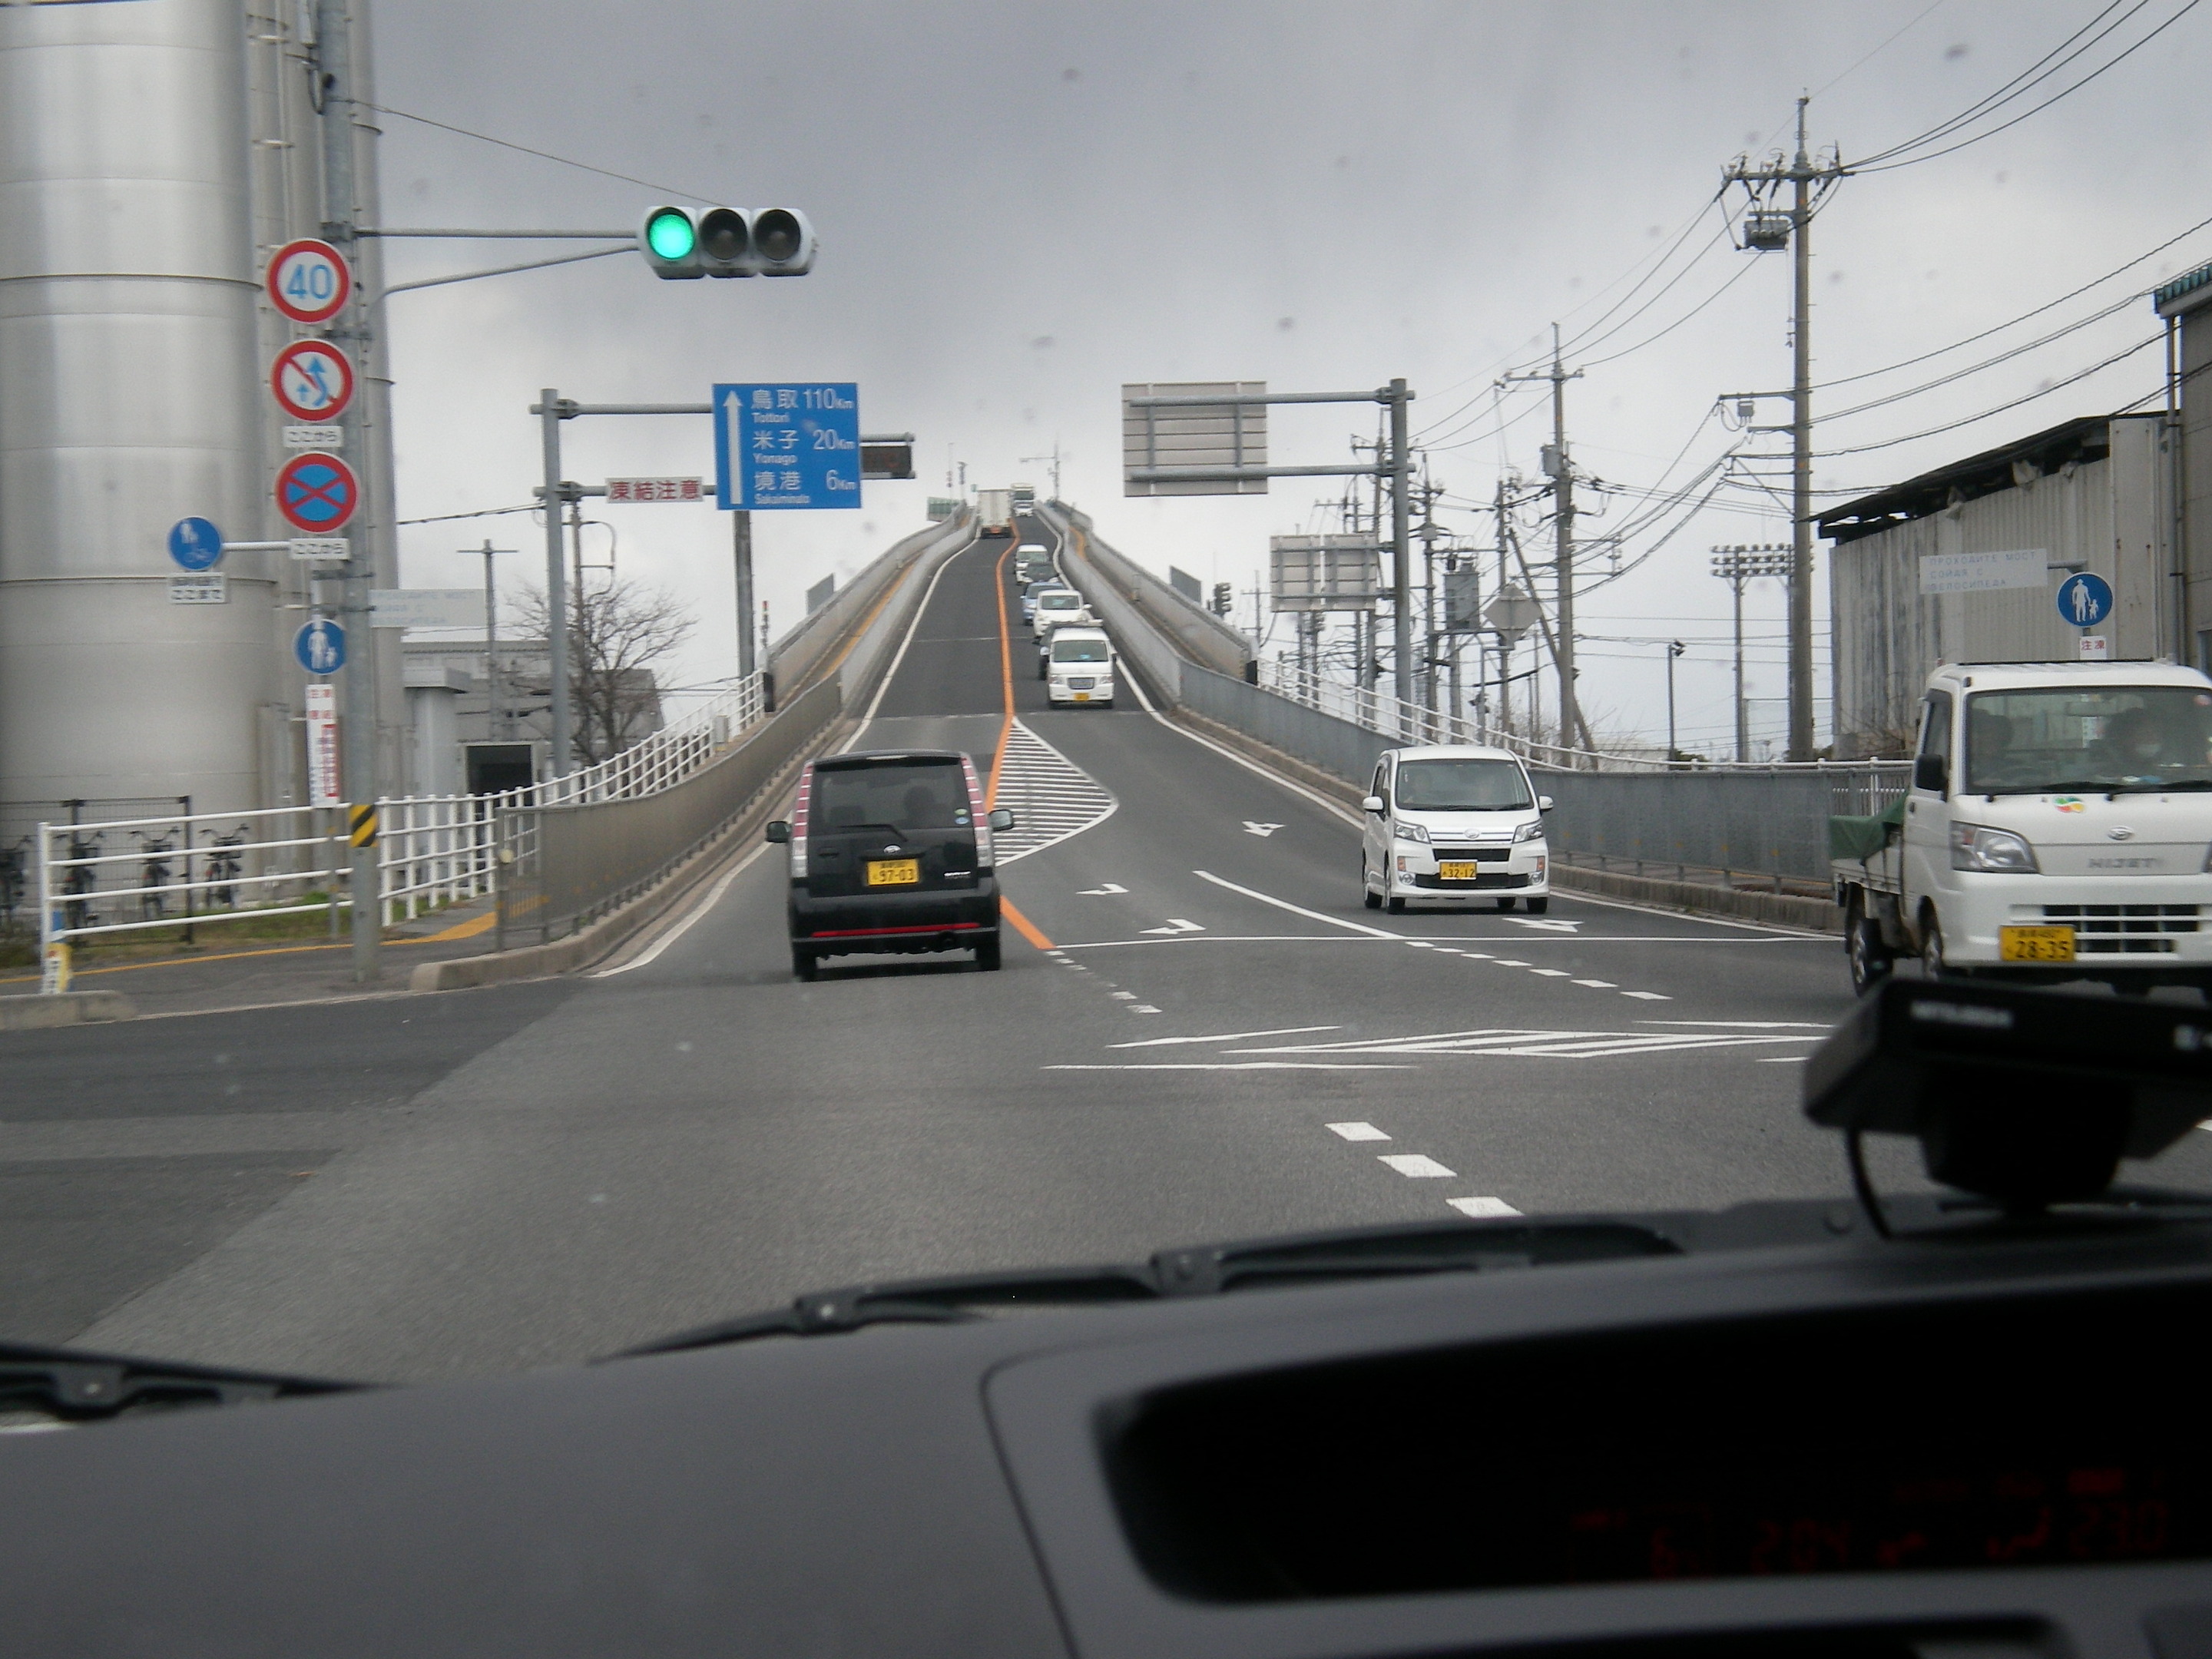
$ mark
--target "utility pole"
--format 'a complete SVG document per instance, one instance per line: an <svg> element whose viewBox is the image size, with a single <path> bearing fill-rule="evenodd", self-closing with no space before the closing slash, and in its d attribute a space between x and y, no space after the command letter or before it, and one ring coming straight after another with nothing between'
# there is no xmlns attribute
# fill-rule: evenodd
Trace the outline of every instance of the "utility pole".
<svg viewBox="0 0 2212 1659"><path fill-rule="evenodd" d="M563 498L561 447L562 401L556 389L544 388L539 404L544 477L543 495L546 568L547 623L551 725L551 748L548 765L549 776L562 776L572 769L572 721L568 665L567 580L560 512Z"/></svg>
<svg viewBox="0 0 2212 1659"><path fill-rule="evenodd" d="M375 838L376 754L379 740L375 661L370 596L374 555L365 518L343 573L341 611L346 645L343 672L345 702L341 770L349 830L366 811L366 834L349 834L349 890L351 915L351 972L356 983L372 983L380 975L380 861ZM319 0L316 21L325 95L320 114L325 236L349 257L356 252L355 112L350 26L343 0ZM350 457L361 456L362 398L356 398L339 416L342 449ZM362 285L356 283L350 307L353 338L360 341L368 306ZM366 366L355 352L356 378L363 376Z"/></svg>
<svg viewBox="0 0 2212 1659"><path fill-rule="evenodd" d="M496 600L494 559L496 555L516 550L495 549L487 538L479 550L484 562L486 720L486 739L497 742L501 734L502 714L496 653L497 644Z"/></svg>
<svg viewBox="0 0 2212 1659"><path fill-rule="evenodd" d="M1580 377L1583 371L1565 372L1561 360L1559 325L1553 325L1554 352L1548 373L1505 377L1516 380L1548 380L1552 386L1553 437L1543 471L1553 479L1557 629L1552 643L1559 681L1559 732L1563 746L1571 746L1578 732L1586 748L1593 746L1576 696L1574 658L1573 525L1575 514L1572 468L1565 437L1564 391L1566 381Z"/></svg>
<svg viewBox="0 0 2212 1659"><path fill-rule="evenodd" d="M750 511L739 510L732 512L736 596L735 600L738 653L738 672L740 681L751 678L757 671L757 659L750 624L755 600L752 535Z"/></svg>
<svg viewBox="0 0 2212 1659"><path fill-rule="evenodd" d="M1744 217L1746 251L1764 252L1790 246L1794 261L1791 333L1793 352L1792 416L1792 562L1789 578L1789 760L1810 761L1814 752L1812 635L1813 523L1809 225L1829 189L1849 172L1832 152L1817 164L1807 151L1807 96L1796 101L1796 150L1789 163L1783 164L1778 151L1766 166L1754 168L1741 156L1724 173L1724 180L1745 185L1755 210ZM1764 210L1770 192L1785 182L1792 188L1787 212Z"/></svg>
<svg viewBox="0 0 2212 1659"><path fill-rule="evenodd" d="M1403 727L1403 706L1412 702L1413 635L1410 585L1410 458L1408 447L1408 407L1412 396L1403 378L1394 379L1389 385L1391 454L1393 582L1395 589L1394 619L1394 693L1401 706L1401 736L1411 736Z"/></svg>

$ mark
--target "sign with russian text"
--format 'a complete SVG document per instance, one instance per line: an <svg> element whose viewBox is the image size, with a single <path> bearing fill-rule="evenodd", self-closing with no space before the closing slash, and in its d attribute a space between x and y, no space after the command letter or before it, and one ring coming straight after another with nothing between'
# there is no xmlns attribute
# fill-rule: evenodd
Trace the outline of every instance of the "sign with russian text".
<svg viewBox="0 0 2212 1659"><path fill-rule="evenodd" d="M717 384L713 390L717 462L716 502L724 510L807 510L860 507L861 501L862 461L855 383Z"/></svg>

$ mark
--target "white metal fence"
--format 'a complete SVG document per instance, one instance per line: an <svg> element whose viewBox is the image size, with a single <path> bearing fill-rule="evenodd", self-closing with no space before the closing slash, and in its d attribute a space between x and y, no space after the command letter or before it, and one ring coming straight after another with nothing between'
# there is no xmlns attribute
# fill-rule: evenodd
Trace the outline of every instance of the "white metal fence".
<svg viewBox="0 0 2212 1659"><path fill-rule="evenodd" d="M350 903L348 827L343 809L294 808L38 825L28 874L46 944L122 939L137 934L328 912L335 932L339 908ZM653 795L694 775L763 718L762 685L755 675L628 750L576 772L495 794L389 798L379 801L378 901L384 926L491 894L495 859L495 818L501 810L582 805ZM537 850L527 836L509 843L509 854L526 866Z"/></svg>

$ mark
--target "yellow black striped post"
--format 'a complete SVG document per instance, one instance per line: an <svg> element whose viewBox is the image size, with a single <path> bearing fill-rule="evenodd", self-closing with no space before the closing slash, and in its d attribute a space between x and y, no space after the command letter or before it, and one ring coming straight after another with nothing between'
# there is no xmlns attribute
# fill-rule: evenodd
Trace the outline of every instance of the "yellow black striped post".
<svg viewBox="0 0 2212 1659"><path fill-rule="evenodd" d="M352 805L349 810L350 845L356 848L374 848L378 842L378 814L376 805L373 803Z"/></svg>

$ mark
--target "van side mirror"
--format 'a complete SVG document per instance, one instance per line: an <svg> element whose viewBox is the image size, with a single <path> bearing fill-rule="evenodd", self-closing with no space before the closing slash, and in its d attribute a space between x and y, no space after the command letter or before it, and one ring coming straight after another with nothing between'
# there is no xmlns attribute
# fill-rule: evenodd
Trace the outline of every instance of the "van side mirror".
<svg viewBox="0 0 2212 1659"><path fill-rule="evenodd" d="M791 838L791 824L787 821L777 820L769 823L765 828L765 841L771 844L787 844Z"/></svg>
<svg viewBox="0 0 2212 1659"><path fill-rule="evenodd" d="M1553 798L1547 795L1539 795L1537 803L1540 812L1548 813L1553 810L1554 803Z"/></svg>
<svg viewBox="0 0 2212 1659"><path fill-rule="evenodd" d="M1913 784L1916 788L1942 793L1948 789L1948 765L1944 756L1925 753L1916 759L1913 772Z"/></svg>
<svg viewBox="0 0 2212 1659"><path fill-rule="evenodd" d="M1361 804L1363 811L1378 815L1385 811L1385 803L1381 796L1370 794L1364 799Z"/></svg>
<svg viewBox="0 0 2212 1659"><path fill-rule="evenodd" d="M1008 809L993 809L988 815L988 827L994 831L1007 831L1015 828L1016 821L1014 814Z"/></svg>

